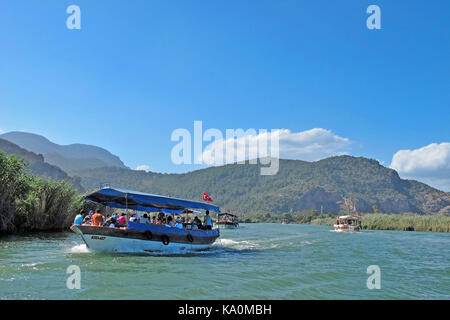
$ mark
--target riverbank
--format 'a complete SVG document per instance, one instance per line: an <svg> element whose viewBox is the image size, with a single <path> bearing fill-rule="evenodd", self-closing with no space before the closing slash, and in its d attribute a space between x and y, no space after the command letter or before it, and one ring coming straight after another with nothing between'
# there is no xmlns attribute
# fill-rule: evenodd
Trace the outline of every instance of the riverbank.
<svg viewBox="0 0 450 320"><path fill-rule="evenodd" d="M71 225L75 215L84 205L83 197L66 181L54 181L39 177L31 174L27 168L24 160L0 152L0 235L13 234L19 234L36 231L62 231L67 229Z"/></svg>
<svg viewBox="0 0 450 320"><path fill-rule="evenodd" d="M444 215L428 215L406 214L363 214L361 221L362 229L375 230L388 230L411 231L442 232L450 232L450 216ZM318 218L312 219L310 223L314 225L320 225L333 226L336 222L336 217L324 217L322 218Z"/></svg>
<svg viewBox="0 0 450 320"><path fill-rule="evenodd" d="M362 213L362 228L370 230L387 230L410 231L443 232L450 232L450 216L441 214L429 215L422 215L410 213L397 214L375 213ZM241 222L250 223L276 223L299 224L309 224L327 226L333 226L336 222L338 215L330 214L320 214L315 210L307 210L302 212L298 212L291 214L285 214L277 215L263 214L241 218Z"/></svg>

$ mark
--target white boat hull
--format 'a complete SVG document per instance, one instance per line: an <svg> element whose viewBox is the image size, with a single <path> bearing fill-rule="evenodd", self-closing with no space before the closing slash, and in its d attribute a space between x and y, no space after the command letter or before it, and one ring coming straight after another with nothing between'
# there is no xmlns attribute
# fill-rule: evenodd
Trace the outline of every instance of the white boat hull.
<svg viewBox="0 0 450 320"><path fill-rule="evenodd" d="M171 241L161 241L158 237L157 230L153 229L152 241L144 238L139 238L142 234L140 230L123 230L95 227L86 227L72 226L70 229L80 236L90 251L101 252L124 253L156 253L171 254L186 253L194 251L208 250L213 247L214 242L219 236L218 230L190 232L192 241L180 241L180 238L187 239L183 236L178 235L178 239L175 233L179 233L183 234L188 232L173 228L157 227L166 231L167 239L171 238Z"/></svg>
<svg viewBox="0 0 450 320"><path fill-rule="evenodd" d="M161 242L136 239L124 238L90 234L88 235L81 235L82 238L89 250L99 252L130 253L185 253L191 251L207 250L211 248L213 244L197 244L171 243L165 245Z"/></svg>
<svg viewBox="0 0 450 320"><path fill-rule="evenodd" d="M339 225L334 225L334 230L337 232L358 232L360 231L360 227L358 226Z"/></svg>

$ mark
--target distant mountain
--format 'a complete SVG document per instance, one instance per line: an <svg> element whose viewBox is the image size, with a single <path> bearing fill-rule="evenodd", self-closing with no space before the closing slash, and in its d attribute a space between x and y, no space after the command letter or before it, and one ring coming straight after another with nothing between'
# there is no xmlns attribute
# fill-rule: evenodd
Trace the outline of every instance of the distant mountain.
<svg viewBox="0 0 450 320"><path fill-rule="evenodd" d="M61 145L56 144L50 141L46 138L42 136L30 133L22 132L11 132L0 135L0 138L7 140L27 150L37 154L42 154L46 162L57 166L70 174L75 174L76 171L94 168L107 167L114 167L127 168L119 158L108 151L102 148L94 146L81 144Z"/></svg>
<svg viewBox="0 0 450 320"><path fill-rule="evenodd" d="M382 166L377 161L360 157L341 156L324 159L316 162L308 162L296 160L280 160L279 173L273 176L261 176L259 165L235 164L204 169L182 174L162 174L119 168L100 168L84 170L79 172L83 185L87 188L95 188L104 182L114 186L164 195L200 200L203 192L207 192L213 199L215 203L224 209L230 209L234 212L248 214L265 213L276 214L313 209L327 213L339 213L345 197L355 202L356 210L363 212L372 212L378 209L382 212L391 213L409 212L430 214L450 212L450 193L440 191L417 181L401 179L396 171Z"/></svg>
<svg viewBox="0 0 450 320"><path fill-rule="evenodd" d="M41 176L51 180L64 180L71 184L79 193L84 192L84 189L80 183L80 179L71 177L65 172L56 166L46 163L42 155L38 155L32 152L26 150L4 139L0 139L0 151L5 153L11 155L24 159L30 172L33 174Z"/></svg>
<svg viewBox="0 0 450 320"><path fill-rule="evenodd" d="M58 145L41 136L22 132L12 132L0 136L22 147L7 145L4 140L2 145L6 152L16 154L30 161L30 169L37 174L46 175L53 179L72 179L64 173L80 177L82 186L87 189L93 189L104 183L108 183L113 186L195 200L201 200L202 193L206 191L223 210L230 209L236 213L251 214L264 213L277 214L307 210L322 210L326 213L337 213L341 211L344 203L353 202L357 211L366 212L380 211L387 213L396 213L411 212L425 214L450 213L450 193L438 190L417 181L401 179L396 171L382 166L375 160L359 157L345 156L333 157L314 162L295 160L280 160L278 175L270 176L260 176L260 165L236 164L208 168L183 174L164 174L132 170L126 167L120 159L104 149L93 146L78 144L64 146ZM78 178L72 178L75 184Z"/></svg>

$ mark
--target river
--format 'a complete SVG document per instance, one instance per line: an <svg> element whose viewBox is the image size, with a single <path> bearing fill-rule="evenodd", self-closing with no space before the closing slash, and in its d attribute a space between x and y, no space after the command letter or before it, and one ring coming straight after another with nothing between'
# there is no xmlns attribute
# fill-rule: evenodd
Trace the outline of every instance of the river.
<svg viewBox="0 0 450 320"><path fill-rule="evenodd" d="M213 250L196 254L169 256L91 253L78 236L70 232L38 234L0 238L0 299L450 299L450 233L386 231L365 231L353 234L335 233L329 227L306 225L261 224L242 224L238 230L223 230ZM368 289L367 282L368 277L367 268L372 265L379 266L381 289ZM68 289L66 282L69 276L67 269L71 264L80 268L80 289Z"/></svg>

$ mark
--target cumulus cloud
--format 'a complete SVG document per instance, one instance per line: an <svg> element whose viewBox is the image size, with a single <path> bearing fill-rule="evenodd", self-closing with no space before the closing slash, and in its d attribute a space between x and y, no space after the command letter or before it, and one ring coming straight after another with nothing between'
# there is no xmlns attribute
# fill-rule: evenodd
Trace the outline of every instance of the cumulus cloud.
<svg viewBox="0 0 450 320"><path fill-rule="evenodd" d="M149 171L150 168L149 165L140 165L136 167L136 170L141 171Z"/></svg>
<svg viewBox="0 0 450 320"><path fill-rule="evenodd" d="M437 188L446 191L450 191L450 142L444 142L442 143L433 143L417 149L411 150L400 150L394 154L390 167L398 171L401 176L405 178L420 180Z"/></svg>
<svg viewBox="0 0 450 320"><path fill-rule="evenodd" d="M338 136L331 131L321 128L315 128L310 130L298 132L292 132L288 129L282 129L265 132L259 132L248 130L242 135L226 139L217 139L206 147L201 156L204 163L220 165L224 163L231 163L239 161L270 156L285 159L294 159L310 161L315 161L327 157L336 155L347 154L351 144L349 139ZM229 157L229 150L234 150L236 157ZM272 145L274 148L278 147L278 152L273 152ZM224 156L219 156L222 151ZM268 146L267 150L264 146Z"/></svg>
<svg viewBox="0 0 450 320"><path fill-rule="evenodd" d="M0 134L4 133L4 131L1 127L0 130Z"/></svg>

